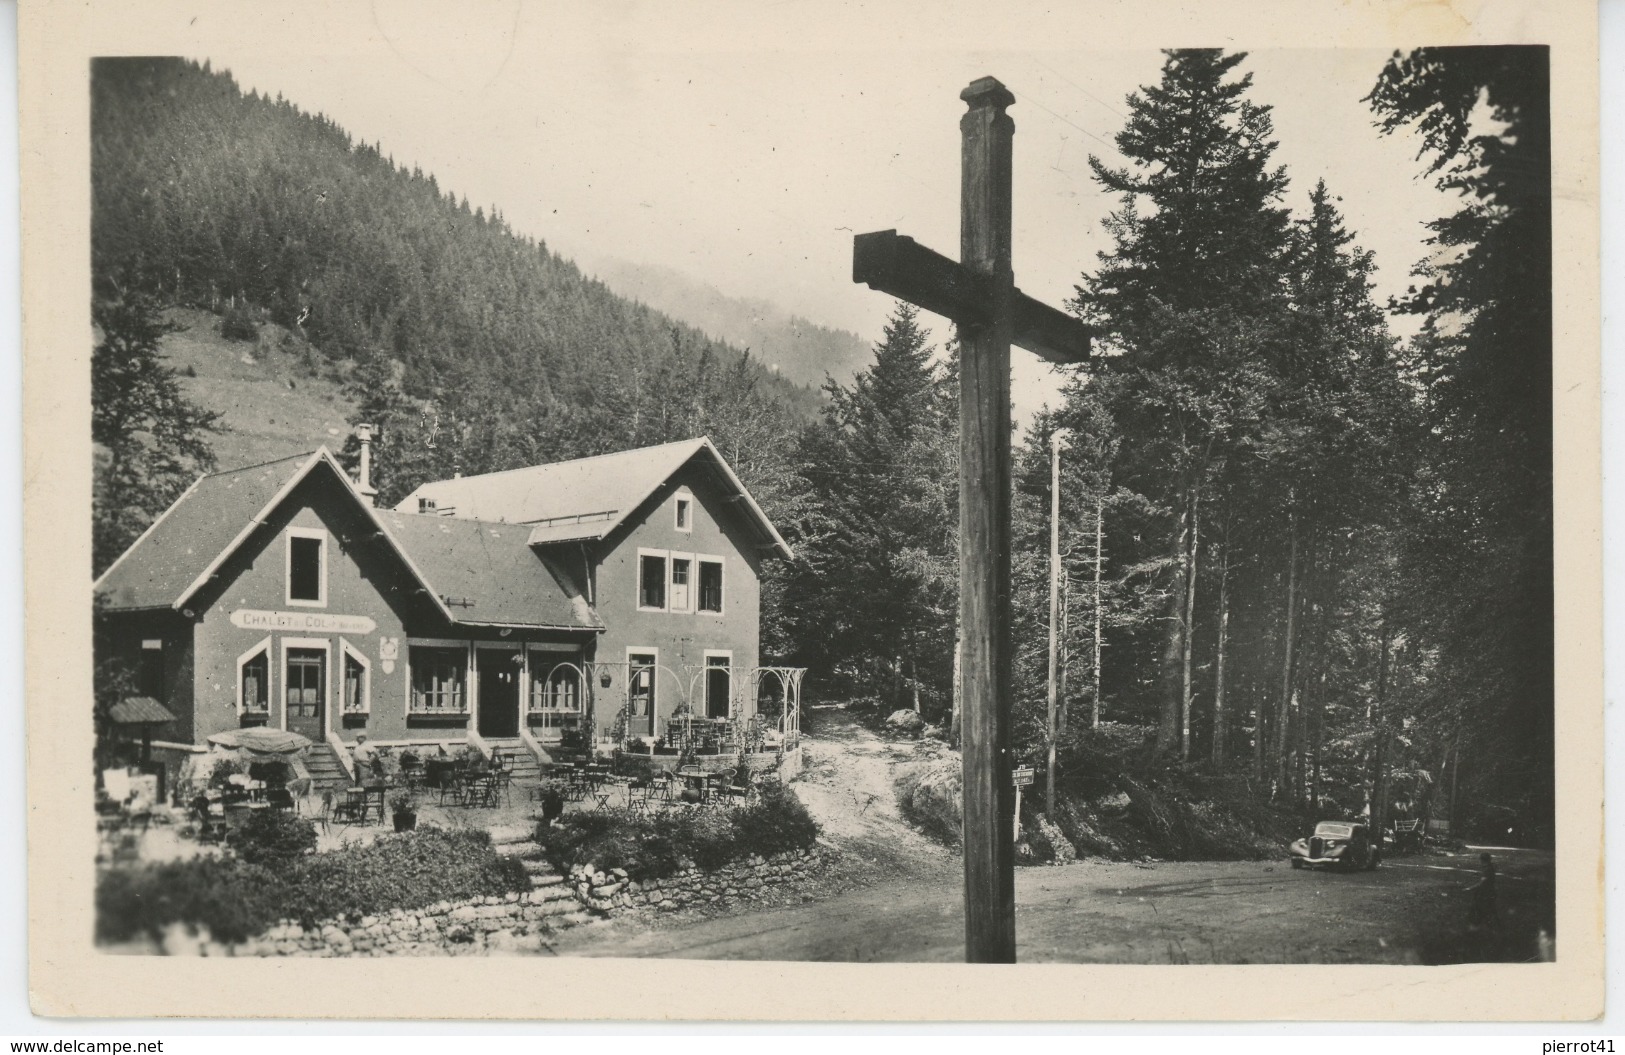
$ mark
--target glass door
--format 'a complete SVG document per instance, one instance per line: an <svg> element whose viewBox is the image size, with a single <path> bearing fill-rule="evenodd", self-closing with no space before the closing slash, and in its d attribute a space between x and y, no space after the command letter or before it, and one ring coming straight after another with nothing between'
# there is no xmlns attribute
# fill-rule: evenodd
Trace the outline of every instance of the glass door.
<svg viewBox="0 0 1625 1055"><path fill-rule="evenodd" d="M627 731L629 736L647 736L653 733L653 721L656 705L656 657L652 654L628 654L629 679L628 686L628 722Z"/></svg>
<svg viewBox="0 0 1625 1055"><path fill-rule="evenodd" d="M320 743L325 739L323 712L325 701L325 673L327 654L323 649L291 648L287 650L286 669L286 725L288 730L305 736L315 742Z"/></svg>

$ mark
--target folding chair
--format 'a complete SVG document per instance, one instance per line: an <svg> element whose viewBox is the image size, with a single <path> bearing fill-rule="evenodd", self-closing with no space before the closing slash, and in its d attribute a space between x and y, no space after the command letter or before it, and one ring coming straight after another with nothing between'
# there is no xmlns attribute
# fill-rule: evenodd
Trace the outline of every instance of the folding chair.
<svg viewBox="0 0 1625 1055"><path fill-rule="evenodd" d="M343 799L334 804L332 818L344 824L365 824L368 815L367 794L365 788L350 788L345 790Z"/></svg>

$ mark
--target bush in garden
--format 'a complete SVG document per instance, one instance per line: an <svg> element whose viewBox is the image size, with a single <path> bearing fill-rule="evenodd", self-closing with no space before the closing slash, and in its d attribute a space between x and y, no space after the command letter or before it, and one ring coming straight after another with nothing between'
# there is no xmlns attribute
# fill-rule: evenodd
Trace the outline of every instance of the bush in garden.
<svg viewBox="0 0 1625 1055"><path fill-rule="evenodd" d="M445 831L426 827L413 832L381 836L370 845L294 859L275 869L232 857L201 857L180 861L104 870L97 879L97 939L104 942L122 941L144 934L155 937L175 922L206 927L216 940L240 942L282 919L295 919L307 926L326 918L361 916L529 889L529 881L521 861L497 855L485 831Z"/></svg>
<svg viewBox="0 0 1625 1055"><path fill-rule="evenodd" d="M231 776L245 774L248 766L241 760L235 757L228 756L217 761L212 768L208 780L208 787L218 789L226 787Z"/></svg>
<svg viewBox="0 0 1625 1055"><path fill-rule="evenodd" d="M217 941L238 942L264 930L282 915L287 896L285 880L276 872L229 857L206 856L187 860L106 870L99 875L96 890L96 936L100 942L124 941L143 935L156 936L176 922L205 927Z"/></svg>
<svg viewBox="0 0 1625 1055"><path fill-rule="evenodd" d="M488 833L481 830L444 830L428 826L415 831L379 837L370 844L306 858L291 876L299 901L287 914L306 923L323 918L368 915L398 909L414 908L440 901L528 890L530 884L521 861L496 854Z"/></svg>
<svg viewBox="0 0 1625 1055"><path fill-rule="evenodd" d="M793 791L779 780L769 780L762 785L760 801L735 812L734 822L738 830L738 844L748 852L764 856L791 850L808 848L814 845L819 833L819 826Z"/></svg>
<svg viewBox="0 0 1625 1055"><path fill-rule="evenodd" d="M677 856L668 831L661 830L648 815L620 810L595 810L561 816L552 826L539 826L536 838L545 855L556 867L565 868L574 863L592 863L601 869L626 868L630 874L651 878L677 871Z"/></svg>
<svg viewBox="0 0 1625 1055"><path fill-rule="evenodd" d="M535 837L548 860L561 870L576 864L590 864L600 869L624 868L632 879L664 878L677 872L685 860L710 871L754 855L767 855L813 846L820 830L798 798L783 784L773 780L765 785L759 803L725 810L674 810L654 815L620 810L594 810L565 815L550 826L540 826Z"/></svg>
<svg viewBox="0 0 1625 1055"><path fill-rule="evenodd" d="M228 843L245 862L273 868L285 868L316 848L317 838L314 826L311 822L280 810L260 809L229 837Z"/></svg>

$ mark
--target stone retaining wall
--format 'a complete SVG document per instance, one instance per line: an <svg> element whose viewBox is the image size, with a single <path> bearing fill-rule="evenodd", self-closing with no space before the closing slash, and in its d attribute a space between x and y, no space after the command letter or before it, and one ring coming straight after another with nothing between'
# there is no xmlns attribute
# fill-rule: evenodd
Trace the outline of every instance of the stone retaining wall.
<svg viewBox="0 0 1625 1055"><path fill-rule="evenodd" d="M572 866L567 880L581 904L602 915L644 908L668 912L687 906L766 900L800 879L823 873L834 855L820 847L806 850L789 851L764 858L758 855L714 871L688 867L665 879L631 880L624 869L595 870L589 865Z"/></svg>
<svg viewBox="0 0 1625 1055"><path fill-rule="evenodd" d="M677 771L680 755L663 753L652 755L629 751L619 754L620 772L645 778L662 770ZM791 753L772 750L744 754L745 765L754 773L765 774L777 772L782 780L791 780L794 774L784 772L783 765ZM737 768L741 757L738 752L689 755L685 764L694 766L709 774Z"/></svg>
<svg viewBox="0 0 1625 1055"><path fill-rule="evenodd" d="M548 934L595 918L579 902L560 876L538 878L536 890L446 902L411 910L397 910L353 921L332 919L306 927L294 921L284 921L242 944L226 945L212 941L209 935L178 924L169 928L152 952L171 955L336 957L411 955L474 954L498 951L536 951L542 948Z"/></svg>
<svg viewBox="0 0 1625 1055"><path fill-rule="evenodd" d="M533 890L440 903L418 909L393 911L355 920L329 919L307 927L285 920L243 944L225 945L182 925L173 925L148 952L171 955L327 957L470 954L540 951L551 933L600 918L642 909L670 912L684 907L773 901L793 892L797 881L822 874L836 857L836 851L821 847L747 859L711 872L689 867L668 878L637 882L620 869L603 872L576 865L568 877L549 874L545 862L527 859Z"/></svg>

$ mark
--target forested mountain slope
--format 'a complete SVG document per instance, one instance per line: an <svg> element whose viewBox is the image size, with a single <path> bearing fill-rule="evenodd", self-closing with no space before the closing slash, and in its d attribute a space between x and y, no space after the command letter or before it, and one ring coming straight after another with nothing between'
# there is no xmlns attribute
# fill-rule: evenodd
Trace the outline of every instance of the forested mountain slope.
<svg viewBox="0 0 1625 1055"><path fill-rule="evenodd" d="M868 362L871 347L853 332L825 327L789 313L764 300L734 297L674 269L611 259L587 267L613 290L697 327L713 337L752 351L752 356L796 383L820 385L826 376L845 383Z"/></svg>
<svg viewBox="0 0 1625 1055"><path fill-rule="evenodd" d="M242 93L228 74L172 58L99 59L93 66L93 263L97 295L109 299L135 289L173 305L229 313L248 335L263 321L275 322L328 361L353 361L352 388L361 398L359 412L385 426L379 485L387 502L428 475L487 471L708 433L724 445L755 449L773 446L759 426L799 421L817 404L816 394L775 376L742 352L615 294L535 239L512 231L500 215L443 192L431 175L398 167L378 147L358 142L328 118L303 112L290 101Z"/></svg>

